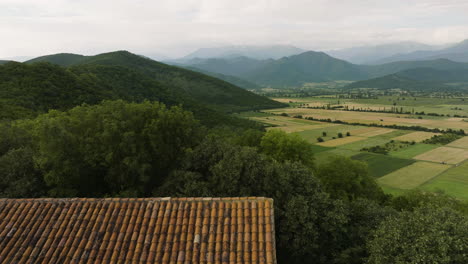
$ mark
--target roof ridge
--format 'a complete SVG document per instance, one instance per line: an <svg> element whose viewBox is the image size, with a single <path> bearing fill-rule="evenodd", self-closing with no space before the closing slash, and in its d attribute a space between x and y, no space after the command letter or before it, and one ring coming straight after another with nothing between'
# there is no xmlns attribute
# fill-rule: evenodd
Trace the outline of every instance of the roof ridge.
<svg viewBox="0 0 468 264"><path fill-rule="evenodd" d="M197 202L204 201L261 201L269 200L273 201L273 198L262 197L258 197L252 196L254 197L157 197L135 198L86 198L82 197L62 198L0 198L0 202L6 201L31 202L35 201L38 202L57 202L61 201L66 202L76 202L74 201L82 202L105 201L114 202L122 202L145 201L155 201L159 202L170 201L181 201L188 202L195 201Z"/></svg>

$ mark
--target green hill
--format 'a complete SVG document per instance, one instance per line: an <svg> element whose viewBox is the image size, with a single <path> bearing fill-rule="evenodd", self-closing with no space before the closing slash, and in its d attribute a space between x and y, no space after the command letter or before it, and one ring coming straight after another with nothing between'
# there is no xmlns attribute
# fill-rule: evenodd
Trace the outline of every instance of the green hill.
<svg viewBox="0 0 468 264"><path fill-rule="evenodd" d="M468 82L468 69L439 70L431 68L415 68L413 69L406 70L398 73L398 75L407 77L413 79L423 81L434 81L447 83Z"/></svg>
<svg viewBox="0 0 468 264"><path fill-rule="evenodd" d="M116 66L125 67L134 70L171 89L176 93L193 99L198 102L208 105L213 108L226 112L271 108L285 106L262 96L257 95L229 83L207 75L181 68L160 63L153 60L124 51L119 51L92 56L87 56L72 64L73 66L84 65L93 65ZM62 54L41 57L41 61L56 63L58 60L56 56L62 57Z"/></svg>
<svg viewBox="0 0 468 264"><path fill-rule="evenodd" d="M251 72L245 76L247 80L254 82L261 85L277 87L300 86L304 83L311 82L323 82L333 80L359 80L367 78L366 72L362 71L358 66L345 61L336 59L322 52L316 52L310 51L301 54L283 58L275 61L272 61L255 71Z"/></svg>
<svg viewBox="0 0 468 264"><path fill-rule="evenodd" d="M358 81L350 84L344 87L345 89L364 88L372 88L385 90L394 89L399 89L409 91L445 91L450 90L453 88L441 82L425 81L416 80L397 74L393 74L385 76L362 81Z"/></svg>
<svg viewBox="0 0 468 264"><path fill-rule="evenodd" d="M437 70L448 71L457 70L468 69L468 63L464 63L456 62L450 60L444 59L436 59L438 60L414 61L403 61L395 62L379 65L362 65L360 66L362 70L367 72L370 78L381 77L387 75L392 74L411 69L420 68L429 68Z"/></svg>
<svg viewBox="0 0 468 264"><path fill-rule="evenodd" d="M183 61L181 65L187 66L203 70L204 71L239 77L243 77L275 60L271 59L267 60L259 60L251 58L240 56L242 57L224 58L211 58L205 59L195 58L188 61Z"/></svg>
<svg viewBox="0 0 468 264"><path fill-rule="evenodd" d="M47 62L63 66L68 66L76 64L83 60L87 58L86 56L76 54L66 53L61 53L59 54L42 56L26 61L25 63L29 64L39 62Z"/></svg>
<svg viewBox="0 0 468 264"><path fill-rule="evenodd" d="M436 91L459 90L467 90L467 85L463 84L468 82L468 69L465 69L457 67L450 67L455 64L449 63L445 65L452 69L442 70L427 67L423 68L412 68L384 76L356 82L349 84L344 88L366 88L389 89L400 89L410 91ZM440 63L435 67L441 67ZM446 61L442 61L443 63L447 63Z"/></svg>
<svg viewBox="0 0 468 264"><path fill-rule="evenodd" d="M4 60L0 60L0 65L5 64L11 61Z"/></svg>
<svg viewBox="0 0 468 264"><path fill-rule="evenodd" d="M0 66L0 119L9 119L28 118L52 109L64 110L84 103L94 104L104 100L124 99L130 101L140 101L147 100L160 101L168 105L181 105L186 109L194 112L195 116L208 126L224 124L243 126L251 126L252 122L231 117L222 111L226 112L283 106L283 105L220 80L202 74L155 62L127 52L116 52L92 57L85 57L73 66L65 67L45 62L27 63L10 63ZM40 61L59 61L53 56L41 57Z"/></svg>
<svg viewBox="0 0 468 264"><path fill-rule="evenodd" d="M206 75L208 75L227 82L239 87L249 90L256 90L261 89L261 86L260 86L256 84L237 77L231 75L227 75L219 73L205 71L194 67L184 67L190 70L202 73Z"/></svg>

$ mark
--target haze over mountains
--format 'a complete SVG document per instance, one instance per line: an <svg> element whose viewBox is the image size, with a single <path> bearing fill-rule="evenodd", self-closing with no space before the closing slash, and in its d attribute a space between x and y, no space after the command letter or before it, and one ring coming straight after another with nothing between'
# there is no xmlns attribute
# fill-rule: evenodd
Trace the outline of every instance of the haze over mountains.
<svg viewBox="0 0 468 264"><path fill-rule="evenodd" d="M385 63L406 60L427 60L438 59L442 58L460 62L468 62L468 39L464 41L450 46L442 49L430 50L420 50L409 53L403 54L398 54L384 58L380 60L375 61L375 63Z"/></svg>
<svg viewBox="0 0 468 264"><path fill-rule="evenodd" d="M203 48L199 49L194 52L189 54L180 60L188 60L196 58L232 58L245 56L250 58L262 60L265 59L277 59L305 52L305 50L289 45L282 45L260 46L252 46L245 45L241 46L228 46L212 48Z"/></svg>
<svg viewBox="0 0 468 264"><path fill-rule="evenodd" d="M418 68L439 70L443 71L461 70L467 69L468 64L445 59L419 60L407 60L394 62L377 65L364 65L354 64L347 61L335 58L323 52L308 51L297 55L276 59L259 60L243 56L231 58L210 58L206 59L194 58L178 66L188 67L209 73L210 72L227 76L233 76L255 84L262 87L273 87L277 88L288 87L297 87L309 82L322 82L338 80L349 80L353 81L370 79L396 73L410 69ZM462 74L462 71L455 71L455 74Z"/></svg>
<svg viewBox="0 0 468 264"><path fill-rule="evenodd" d="M420 50L433 50L439 48L438 46L433 46L420 43L416 42L401 42L397 43L393 43L373 46L367 46L355 47L343 49L326 51L326 53L334 57L351 62L357 64L375 64L376 61L398 54L404 54Z"/></svg>

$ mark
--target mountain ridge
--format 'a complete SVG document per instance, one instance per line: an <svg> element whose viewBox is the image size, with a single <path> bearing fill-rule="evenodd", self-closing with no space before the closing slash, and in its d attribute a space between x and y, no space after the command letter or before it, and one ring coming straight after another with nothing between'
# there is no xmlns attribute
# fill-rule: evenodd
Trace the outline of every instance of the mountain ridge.
<svg viewBox="0 0 468 264"><path fill-rule="evenodd" d="M436 50L420 50L408 53L398 54L391 56L375 61L376 64L387 63L396 61L409 60L422 60L439 59L441 58L448 59L459 62L468 62L468 39L467 39L460 42L444 48Z"/></svg>
<svg viewBox="0 0 468 264"><path fill-rule="evenodd" d="M181 60L187 60L195 58L226 58L243 56L248 57L255 59L270 59L268 58L276 59L301 53L306 51L291 45L272 45L264 46L242 45L233 45L231 46L225 46L210 48L201 48L181 58Z"/></svg>

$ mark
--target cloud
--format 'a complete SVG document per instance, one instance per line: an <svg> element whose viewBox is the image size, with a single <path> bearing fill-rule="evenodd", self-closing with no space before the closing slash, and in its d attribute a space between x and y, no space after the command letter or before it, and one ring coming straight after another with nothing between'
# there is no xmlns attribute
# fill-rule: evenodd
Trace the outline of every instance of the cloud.
<svg viewBox="0 0 468 264"><path fill-rule="evenodd" d="M145 54L158 53L173 56L180 56L197 48L229 44L250 44L254 45L277 44L292 44L308 49L322 50L409 40L437 44L459 41L468 37L468 2L457 0L396 0L392 1L376 0L236 0L160 0L156 1L140 0L0 0L0 34L2 41L0 48L0 57L6 57L24 55L39 55L58 52L70 52L90 54L119 49L125 49Z"/></svg>

